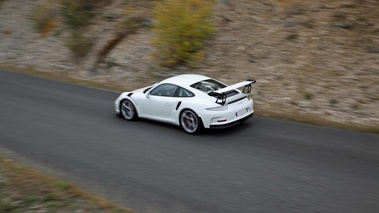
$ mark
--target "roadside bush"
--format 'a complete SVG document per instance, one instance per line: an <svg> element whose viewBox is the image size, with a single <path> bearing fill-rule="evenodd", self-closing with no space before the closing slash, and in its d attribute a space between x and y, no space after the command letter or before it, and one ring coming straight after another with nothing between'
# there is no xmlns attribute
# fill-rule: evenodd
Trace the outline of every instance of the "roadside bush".
<svg viewBox="0 0 379 213"><path fill-rule="evenodd" d="M30 18L33 22L34 26L39 33L43 36L44 36L57 26L56 15L56 10L52 7L45 5L37 5L33 10Z"/></svg>
<svg viewBox="0 0 379 213"><path fill-rule="evenodd" d="M159 61L162 66L171 66L183 63L188 64L194 64L203 57L202 49L204 45L204 41L209 37L214 30L211 20L211 16L213 11L213 1L205 0L163 0L156 3L154 10L154 17L157 22L153 29L155 33L155 37L152 42L152 44L156 49L155 58Z"/></svg>
<svg viewBox="0 0 379 213"><path fill-rule="evenodd" d="M70 49L75 59L75 60L79 60L79 59L84 57L88 54L91 49L93 45L93 40L89 37L88 37L77 31L73 31L70 36L68 41L66 42L66 46Z"/></svg>
<svg viewBox="0 0 379 213"><path fill-rule="evenodd" d="M96 9L104 6L110 3L112 1L108 0L60 0L61 6L61 10L62 20L65 25L70 28L71 34L69 38L66 42L66 46L70 49L74 57L77 61L84 57L89 53L92 48L93 44L93 39L87 36L83 35L83 28L89 25L96 14Z"/></svg>
<svg viewBox="0 0 379 213"><path fill-rule="evenodd" d="M77 29L81 27L83 27L89 24L91 20L95 15L95 9L99 7L103 6L110 2L109 0L62 0L61 3L61 13L63 17L63 22L68 26L73 29Z"/></svg>

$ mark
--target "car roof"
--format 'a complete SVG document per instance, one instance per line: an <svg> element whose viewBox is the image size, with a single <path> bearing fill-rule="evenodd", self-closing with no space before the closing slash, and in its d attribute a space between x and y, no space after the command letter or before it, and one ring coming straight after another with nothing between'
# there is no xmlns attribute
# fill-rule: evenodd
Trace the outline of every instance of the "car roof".
<svg viewBox="0 0 379 213"><path fill-rule="evenodd" d="M209 79L211 78L206 76L195 74L181 74L183 75L179 75L172 77L171 77L162 81L161 83L170 83L175 84L181 86L187 87L197 82Z"/></svg>

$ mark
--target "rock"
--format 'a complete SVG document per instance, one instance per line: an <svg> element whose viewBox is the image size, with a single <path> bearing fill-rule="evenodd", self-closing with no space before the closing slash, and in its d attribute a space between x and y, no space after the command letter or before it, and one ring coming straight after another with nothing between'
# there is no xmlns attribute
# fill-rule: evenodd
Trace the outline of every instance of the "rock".
<svg viewBox="0 0 379 213"><path fill-rule="evenodd" d="M249 56L248 62L249 61L251 63L256 63L257 62L257 58L254 56Z"/></svg>
<svg viewBox="0 0 379 213"><path fill-rule="evenodd" d="M112 22L118 21L116 20L120 19L121 15L119 14L107 14L102 17L107 21Z"/></svg>
<svg viewBox="0 0 379 213"><path fill-rule="evenodd" d="M367 49L368 52L371 53L379 53L379 46L368 46Z"/></svg>

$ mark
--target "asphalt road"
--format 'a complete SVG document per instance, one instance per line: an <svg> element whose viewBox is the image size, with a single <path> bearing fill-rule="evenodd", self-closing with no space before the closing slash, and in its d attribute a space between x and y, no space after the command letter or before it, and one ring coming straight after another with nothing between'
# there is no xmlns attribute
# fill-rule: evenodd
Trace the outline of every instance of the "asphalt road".
<svg viewBox="0 0 379 213"><path fill-rule="evenodd" d="M187 135L178 127L142 120L128 122L116 117L113 111L113 102L118 93L57 82L0 70L0 147L11 151L28 159L32 162L46 166L65 175L87 190L96 192L116 202L121 203L140 212L169 213L215 213L288 212L292 213L321 212L360 212L379 212L379 135L353 132L256 117L241 125L230 129L218 131L208 131L198 136Z"/></svg>

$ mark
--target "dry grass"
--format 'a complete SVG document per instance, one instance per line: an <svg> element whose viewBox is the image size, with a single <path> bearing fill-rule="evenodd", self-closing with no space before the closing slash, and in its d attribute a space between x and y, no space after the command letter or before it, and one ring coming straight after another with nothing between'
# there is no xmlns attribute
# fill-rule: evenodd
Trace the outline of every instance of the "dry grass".
<svg viewBox="0 0 379 213"><path fill-rule="evenodd" d="M0 0L0 9L2 9L2 5L4 1L5 3L5 0Z"/></svg>
<svg viewBox="0 0 379 213"><path fill-rule="evenodd" d="M348 123L344 123L332 121L326 119L322 117L321 117L306 115L298 113L288 113L280 112L268 111L262 108L255 106L256 114L261 116L268 117L290 121L294 121L304 123L321 126L331 127L336 128L350 130L354 131L358 131L370 133L379 134L379 127L374 125L365 125L357 123L352 122Z"/></svg>
<svg viewBox="0 0 379 213"><path fill-rule="evenodd" d="M57 81L69 83L76 84L88 87L100 88L102 89L116 91L125 91L126 89L130 89L132 88L127 88L123 85L115 83L109 84L98 82L81 79L70 77L66 73L60 72L45 72L39 71L31 67L27 68L21 68L10 66L4 65L0 65L0 69L8 70L8 71L12 70L12 71L25 74L34 76L48 79Z"/></svg>
<svg viewBox="0 0 379 213"><path fill-rule="evenodd" d="M67 182L55 179L51 177L25 167L5 158L0 157L0 212L14 213L23 212L53 212L57 213L64 212L96 212L100 213L104 212L111 213L132 213L131 210L118 206L95 196L82 191L73 185Z"/></svg>

